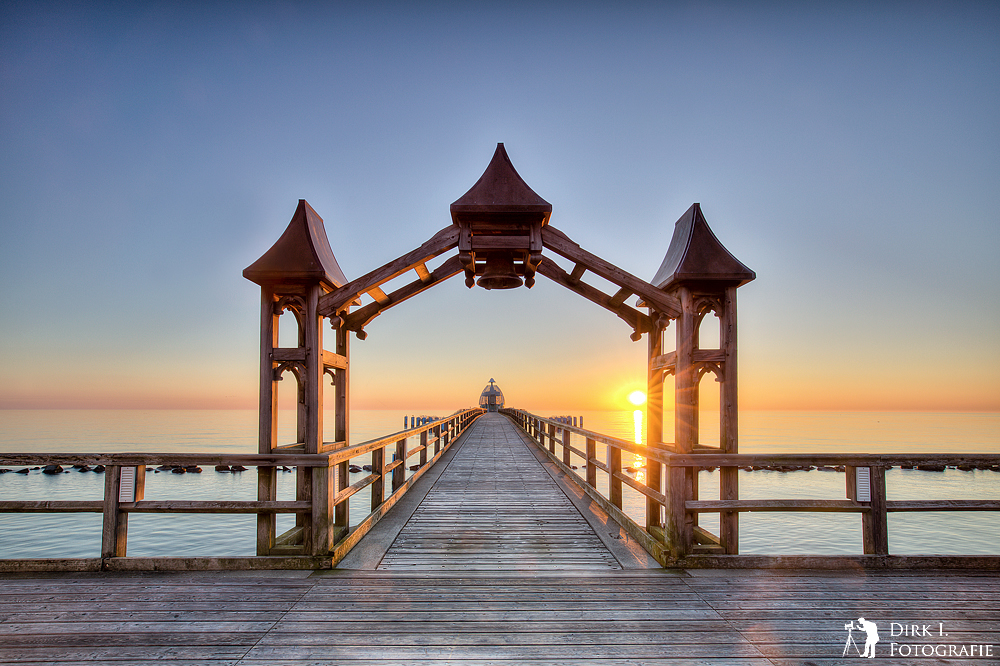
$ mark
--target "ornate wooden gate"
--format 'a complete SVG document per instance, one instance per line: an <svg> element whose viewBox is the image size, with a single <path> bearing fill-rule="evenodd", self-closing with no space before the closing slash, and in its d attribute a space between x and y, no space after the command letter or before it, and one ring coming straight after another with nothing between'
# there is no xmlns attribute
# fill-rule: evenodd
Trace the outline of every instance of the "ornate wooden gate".
<svg viewBox="0 0 1000 666"><path fill-rule="evenodd" d="M349 446L349 331L364 341L366 327L381 313L462 272L467 285L499 290L533 285L539 273L617 315L632 329L632 341L648 336L647 446L681 453L738 452L737 392L736 290L756 275L730 254L715 237L696 203L678 220L664 260L652 282L647 282L589 252L549 223L553 208L522 180L501 143L481 178L450 207L452 222L416 249L350 282L338 265L319 215L302 199L285 232L269 250L242 273L262 288L259 453L322 453ZM346 478L346 461L335 468L299 468L296 497L313 500L313 513L297 517L296 542L306 554L325 555L348 528L347 503L333 504L338 478ZM670 468L664 483L678 491L664 513L651 499L647 505L647 529L679 552L689 552L691 542L714 543L724 552L737 552L737 514L723 513L720 535L710 535L688 519L682 498L697 498L697 474L689 468ZM721 384L720 446L698 444L699 380L711 371ZM277 383L287 371L296 378L298 396L297 443L280 447L276 438ZM674 375L675 393L674 444L662 443L664 377ZM335 442L323 442L324 375L330 375L334 388ZM290 541L276 536L274 514L258 518L258 554L268 555L277 543ZM293 313L300 327L297 347L277 346L278 318L285 309ZM711 312L720 317L720 348L701 349L698 333L702 319ZM277 491L274 470L259 469L259 500L274 500ZM722 477L720 499L738 498L735 470L727 470ZM582 280L589 270L619 288L608 294ZM381 286L412 270L413 281L387 294ZM661 465L651 461L647 470L651 487L660 491ZM671 322L675 323L676 349L665 354L663 337ZM568 272L544 255L549 250L574 264ZM329 351L324 348L323 332L326 321L332 327L334 343ZM444 255L449 255L433 269L427 264ZM639 298L634 307L625 302L633 296Z"/></svg>

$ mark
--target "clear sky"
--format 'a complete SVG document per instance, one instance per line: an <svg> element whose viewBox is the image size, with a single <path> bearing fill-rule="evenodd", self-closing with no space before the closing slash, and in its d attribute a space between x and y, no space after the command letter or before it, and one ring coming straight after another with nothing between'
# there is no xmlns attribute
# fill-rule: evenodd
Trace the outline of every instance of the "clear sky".
<svg viewBox="0 0 1000 666"><path fill-rule="evenodd" d="M527 184L554 206L551 222L588 250L649 280L663 259L677 217L697 201L720 240L759 277L739 291L741 407L749 409L871 409L1000 410L1000 5L994 2L656 2L391 3L223 2L14 2L0 3L0 407L256 407L259 291L240 274L278 238L302 197L324 218L332 247L347 277L353 279L417 246L450 222L448 207L478 179L500 141ZM473 404L491 376L516 406L545 411L624 408L629 390L644 388L646 341L632 343L624 322L541 276L533 290L469 291L458 277L376 318L366 341L352 340L353 407L450 409Z"/></svg>

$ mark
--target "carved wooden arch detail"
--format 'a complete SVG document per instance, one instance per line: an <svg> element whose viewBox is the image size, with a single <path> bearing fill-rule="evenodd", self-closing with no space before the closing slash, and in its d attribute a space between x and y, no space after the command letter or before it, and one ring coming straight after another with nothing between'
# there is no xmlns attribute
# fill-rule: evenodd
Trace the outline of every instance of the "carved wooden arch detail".
<svg viewBox="0 0 1000 666"><path fill-rule="evenodd" d="M330 318L332 327L355 331L360 340L366 338L364 328L379 314L466 270L460 254L454 254L432 271L428 269L427 262L458 247L460 230L454 225L441 230L418 248L320 297L318 313ZM541 230L543 247L574 263L573 271L567 272L554 262L543 257L537 268L537 272L612 312L633 328L632 340L638 340L643 333L653 331L663 318L672 319L681 314L680 301L641 279L586 251L559 230L549 225ZM619 287L616 293L609 295L581 280L588 270ZM411 270L415 271L417 279L386 295L380 286ZM625 300L637 295L650 310L649 316L626 304ZM367 294L375 300L350 313L350 307L362 294Z"/></svg>
<svg viewBox="0 0 1000 666"><path fill-rule="evenodd" d="M724 379L724 364L720 362L703 362L698 367L696 371L696 382L700 382L703 377L710 372L714 374L716 382L721 383Z"/></svg>
<svg viewBox="0 0 1000 666"><path fill-rule="evenodd" d="M274 314L279 317L286 311L290 312L296 321L297 339L298 346L304 345L305 318L306 306L305 301L301 296L293 294L281 294L274 303Z"/></svg>
<svg viewBox="0 0 1000 666"><path fill-rule="evenodd" d="M304 404L305 400L305 390L303 378L304 378L306 371L305 365L299 361L285 361L278 364L274 369L274 381L282 381L284 371L290 371L296 379L297 387L297 398L298 402Z"/></svg>

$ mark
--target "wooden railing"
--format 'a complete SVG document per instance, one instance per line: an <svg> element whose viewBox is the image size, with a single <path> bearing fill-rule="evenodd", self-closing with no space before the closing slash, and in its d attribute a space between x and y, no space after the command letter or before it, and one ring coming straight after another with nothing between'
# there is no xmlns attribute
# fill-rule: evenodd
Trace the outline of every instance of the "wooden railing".
<svg viewBox="0 0 1000 666"><path fill-rule="evenodd" d="M280 568L329 568L339 561L443 454L455 440L483 411L472 408L418 427L345 448L318 454L287 453L265 454L213 453L119 453L97 454L54 453L0 453L0 465L23 466L70 465L105 466L104 499L95 501L43 500L0 501L0 513L103 513L101 558L71 558L55 560L0 560L0 570L73 569ZM218 558L127 557L128 514L141 513L254 514L261 516L290 513L313 518L341 516L346 520L349 498L371 487L371 513L352 529L337 530L331 523L320 528L331 532L333 547L321 555L309 551L303 527L298 525L269 546L267 556ZM258 468L258 475L266 475L281 466L334 471L329 497L312 497L290 501L233 500L144 500L145 467L158 465L239 465ZM372 472L351 484L347 467L350 460L370 453ZM405 474L407 461L417 455L419 467L408 479ZM387 447L392 445L394 456L384 455ZM388 497L384 496L387 483L392 490ZM409 446L410 439L420 440L416 446Z"/></svg>
<svg viewBox="0 0 1000 666"><path fill-rule="evenodd" d="M1000 500L887 500L885 474L890 467L943 466L971 465L980 467L1000 465L1000 454L730 454L706 453L682 454L670 450L669 445L653 448L578 428L516 409L504 409L504 413L515 421L542 450L659 562L665 565L698 565L697 558L726 556L717 538L697 524L698 514L757 511L776 512L844 512L861 514L864 556L889 557L887 512L962 511L1000 511ZM621 452L630 452L667 468L685 468L694 474L703 469L732 469L767 466L778 467L843 466L846 473L845 499L762 499L700 500L697 496L697 483L686 483L660 492L624 472ZM654 511L664 511L670 525L669 512L680 514L678 530L659 525L659 517L651 521L652 526L642 527L622 510L623 483L650 500ZM608 496L600 494L597 485L598 470L608 476ZM578 456L585 464L581 475L572 469L572 455ZM998 562L997 557L969 558L970 565L980 562ZM765 556L744 559L763 565L768 564ZM606 456L597 457L597 444L606 445ZM583 448L574 445L573 435L585 441Z"/></svg>

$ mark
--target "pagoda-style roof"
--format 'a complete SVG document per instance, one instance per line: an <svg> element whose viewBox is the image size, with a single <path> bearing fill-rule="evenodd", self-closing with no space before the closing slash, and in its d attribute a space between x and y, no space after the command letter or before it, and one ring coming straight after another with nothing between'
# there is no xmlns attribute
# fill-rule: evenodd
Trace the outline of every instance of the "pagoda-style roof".
<svg viewBox="0 0 1000 666"><path fill-rule="evenodd" d="M734 257L717 239L703 216L699 203L694 203L676 223L673 235L664 260L651 283L658 288L668 290L683 283L711 283L717 286L721 284L740 286L755 279L755 273Z"/></svg>
<svg viewBox="0 0 1000 666"><path fill-rule="evenodd" d="M300 199L296 211L284 232L268 251L243 271L243 276L259 285L294 282L326 282L332 289L348 283L330 247L323 220L304 199Z"/></svg>
<svg viewBox="0 0 1000 666"><path fill-rule="evenodd" d="M515 170L505 150L503 143L498 143L494 156L480 179L461 197L450 205L451 214L454 224L482 222L506 224L529 224L534 223L547 224L553 207L531 189Z"/></svg>

